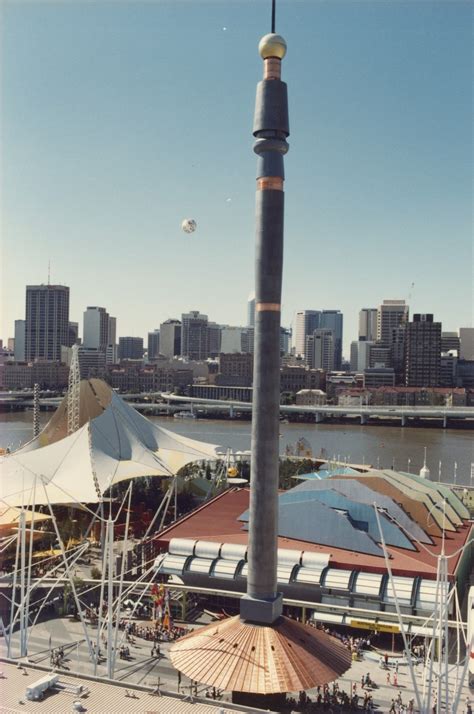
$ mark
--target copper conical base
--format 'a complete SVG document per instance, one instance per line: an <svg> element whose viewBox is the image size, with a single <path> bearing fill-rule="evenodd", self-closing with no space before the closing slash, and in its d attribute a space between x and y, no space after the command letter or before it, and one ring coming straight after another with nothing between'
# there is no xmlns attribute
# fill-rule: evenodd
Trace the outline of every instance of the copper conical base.
<svg viewBox="0 0 474 714"><path fill-rule="evenodd" d="M260 625L242 622L239 615L199 629L177 641L170 649L170 658L175 668L193 680L222 690L266 694L297 692L333 681L343 674L351 665L351 653L336 639L319 630L284 617L279 618L273 625Z"/></svg>

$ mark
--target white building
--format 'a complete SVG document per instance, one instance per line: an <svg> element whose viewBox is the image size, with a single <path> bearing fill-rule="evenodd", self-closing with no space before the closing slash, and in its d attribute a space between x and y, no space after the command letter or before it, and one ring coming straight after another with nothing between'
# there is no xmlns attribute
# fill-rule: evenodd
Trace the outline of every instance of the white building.
<svg viewBox="0 0 474 714"><path fill-rule="evenodd" d="M305 356L306 344L306 339L308 336L313 334L314 330L320 328L321 316L321 311L315 310L304 310L296 312L295 322L294 343L295 355Z"/></svg>
<svg viewBox="0 0 474 714"><path fill-rule="evenodd" d="M358 332L359 340L364 339L369 342L377 339L377 308L362 308L359 313L359 330Z"/></svg>
<svg viewBox="0 0 474 714"><path fill-rule="evenodd" d="M247 350L243 350L243 344L244 334L247 332L247 328L236 326L222 325L220 333L220 352L225 354L236 353L240 353Z"/></svg>
<svg viewBox="0 0 474 714"><path fill-rule="evenodd" d="M370 351L375 342L370 341L360 340L351 342L350 355L350 367L351 371L361 372L362 371L370 366Z"/></svg>
<svg viewBox="0 0 474 714"><path fill-rule="evenodd" d="M408 322L409 314L409 309L404 300L384 300L377 310L377 341L381 343L385 346L390 347L392 340L392 330L402 324Z"/></svg>
<svg viewBox="0 0 474 714"><path fill-rule="evenodd" d="M109 331L109 315L104 307L87 307L83 314L83 345L85 348L98 349L105 352L108 343Z"/></svg>
<svg viewBox="0 0 474 714"><path fill-rule="evenodd" d="M332 330L320 328L313 331L313 334L307 337L306 344L306 363L311 368L318 369L322 369L326 371L330 371L334 370L335 358L335 345L334 334Z"/></svg>

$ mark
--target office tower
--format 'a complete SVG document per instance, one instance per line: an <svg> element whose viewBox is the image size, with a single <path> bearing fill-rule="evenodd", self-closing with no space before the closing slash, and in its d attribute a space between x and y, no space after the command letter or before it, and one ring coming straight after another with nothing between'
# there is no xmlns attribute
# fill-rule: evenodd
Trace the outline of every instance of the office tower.
<svg viewBox="0 0 474 714"><path fill-rule="evenodd" d="M220 331L220 348L219 352L225 354L248 352L248 350L243 350L244 333L247 333L247 328L235 326L222 325Z"/></svg>
<svg viewBox="0 0 474 714"><path fill-rule="evenodd" d="M15 339L14 348L14 358L16 362L25 362L25 334L26 320L15 320L15 326L14 330L15 334L14 341Z"/></svg>
<svg viewBox="0 0 474 714"><path fill-rule="evenodd" d="M405 360L406 338L406 323L403 323L396 327L392 331L392 338L390 348L390 365L394 370L395 374L396 384L399 385L404 384L405 376Z"/></svg>
<svg viewBox="0 0 474 714"><path fill-rule="evenodd" d="M452 332L442 331L441 336L441 352L446 353L455 351L459 357L460 349L460 338L457 332Z"/></svg>
<svg viewBox="0 0 474 714"><path fill-rule="evenodd" d="M105 351L98 348L81 346L78 347L78 355L80 375L80 379L88 379L94 377L102 378L105 371L106 359L106 355Z"/></svg>
<svg viewBox="0 0 474 714"><path fill-rule="evenodd" d="M351 342L350 363L350 370L360 372L370 367L370 350L374 343L373 341L360 340Z"/></svg>
<svg viewBox="0 0 474 714"><path fill-rule="evenodd" d="M374 342L377 338L377 308L364 308L359 311L359 329L358 333L359 341L364 340Z"/></svg>
<svg viewBox="0 0 474 714"><path fill-rule="evenodd" d="M330 330L333 332L334 348L334 365L333 369L340 370L342 365L343 324L343 314L338 310L322 310L320 318L320 329Z"/></svg>
<svg viewBox="0 0 474 714"><path fill-rule="evenodd" d="M391 359L391 347L387 347L377 341L370 346L369 351L369 368L392 368Z"/></svg>
<svg viewBox="0 0 474 714"><path fill-rule="evenodd" d="M290 352L290 346L292 333L291 328L281 327L280 330L280 356L288 355Z"/></svg>
<svg viewBox="0 0 474 714"><path fill-rule="evenodd" d="M118 356L119 360L132 359L138 360L143 358L143 338L137 337L126 336L119 338Z"/></svg>
<svg viewBox="0 0 474 714"><path fill-rule="evenodd" d="M460 347L460 354L459 352L460 359L468 361L474 361L474 327L463 327L459 329Z"/></svg>
<svg viewBox="0 0 474 714"><path fill-rule="evenodd" d="M105 353L109 338L109 315L105 308L93 306L86 309L83 314L83 338L82 343L85 348L98 349Z"/></svg>
<svg viewBox="0 0 474 714"><path fill-rule="evenodd" d="M255 331L253 327L248 327L242 334L242 352L249 353L253 354L254 350L254 335Z"/></svg>
<svg viewBox="0 0 474 714"><path fill-rule="evenodd" d="M296 355L305 356L306 338L321 326L321 311L311 310L304 310L296 312L295 327L295 337L294 346Z"/></svg>
<svg viewBox="0 0 474 714"><path fill-rule="evenodd" d="M71 347L75 344L80 344L79 335L79 323L70 321L68 328L68 342L66 346Z"/></svg>
<svg viewBox="0 0 474 714"><path fill-rule="evenodd" d="M249 295L247 307L247 327L255 327L255 294L254 292Z"/></svg>
<svg viewBox="0 0 474 714"><path fill-rule="evenodd" d="M222 326L214 322L208 322L208 357L217 357L221 350L221 328Z"/></svg>
<svg viewBox="0 0 474 714"><path fill-rule="evenodd" d="M415 314L412 322L407 323L406 330L405 371L405 381L407 386L430 387L439 387L440 377L441 351L441 323L433 321L433 314Z"/></svg>
<svg viewBox="0 0 474 714"><path fill-rule="evenodd" d="M181 351L181 355L191 360L204 360L208 358L209 354L209 335L208 316L200 313L199 311L192 311L182 315Z"/></svg>
<svg viewBox="0 0 474 714"><path fill-rule="evenodd" d="M181 333L182 329L181 322L175 319L169 319L160 325L160 353L164 356L170 359L181 354Z"/></svg>
<svg viewBox="0 0 474 714"><path fill-rule="evenodd" d="M156 329L153 331L148 333L147 349L148 357L148 361L158 358L160 353L160 330Z"/></svg>
<svg viewBox="0 0 474 714"><path fill-rule="evenodd" d="M393 329L408 321L409 311L409 307L405 304L405 300L384 300L377 310L377 341L381 343L386 347L390 347L393 334Z"/></svg>
<svg viewBox="0 0 474 714"><path fill-rule="evenodd" d="M68 346L69 316L69 286L49 285L26 286L25 357L27 361L44 360L60 360L62 344Z"/></svg>
<svg viewBox="0 0 474 714"><path fill-rule="evenodd" d="M117 318L109 315L108 324L108 330L107 345L116 345L117 340L116 337L116 326Z"/></svg>
<svg viewBox="0 0 474 714"><path fill-rule="evenodd" d="M456 377L457 373L458 357L451 352L445 353L441 352L440 365L440 387L456 387Z"/></svg>
<svg viewBox="0 0 474 714"><path fill-rule="evenodd" d="M307 337L305 354L307 355L305 359L308 366L313 369L322 369L326 371L333 371L335 368L335 338L333 330L321 328L314 330L313 334Z"/></svg>

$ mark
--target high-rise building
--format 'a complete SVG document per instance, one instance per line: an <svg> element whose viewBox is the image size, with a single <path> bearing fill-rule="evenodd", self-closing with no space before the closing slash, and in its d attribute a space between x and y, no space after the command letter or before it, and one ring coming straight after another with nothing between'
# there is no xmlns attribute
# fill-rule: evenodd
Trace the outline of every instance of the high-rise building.
<svg viewBox="0 0 474 714"><path fill-rule="evenodd" d="M409 322L406 327L405 370L405 378L406 386L431 387L439 387L440 379L441 353L441 323L433 321L433 314L414 314L413 322Z"/></svg>
<svg viewBox="0 0 474 714"><path fill-rule="evenodd" d="M460 343L460 353L459 355L461 360L470 361L474 361L474 327L461 327L459 331Z"/></svg>
<svg viewBox="0 0 474 714"><path fill-rule="evenodd" d="M236 326L222 325L220 331L220 353L226 354L248 352L248 350L243 350L242 344L244 335L246 333L248 328Z"/></svg>
<svg viewBox="0 0 474 714"><path fill-rule="evenodd" d="M305 356L306 342L307 337L313 334L314 330L320 328L321 311L311 310L304 310L296 312L295 325L295 338L294 342L295 352L296 355Z"/></svg>
<svg viewBox="0 0 474 714"><path fill-rule="evenodd" d="M335 362L335 340L333 330L320 328L313 331L313 334L307 337L305 351L306 357L305 359L308 366L312 369L322 369L326 371L333 371Z"/></svg>
<svg viewBox="0 0 474 714"><path fill-rule="evenodd" d="M441 334L441 352L446 353L455 351L459 357L460 350L460 338L457 332L449 332L443 331Z"/></svg>
<svg viewBox="0 0 474 714"><path fill-rule="evenodd" d="M102 378L105 371L106 359L106 355L105 351L98 348L81 346L78 349L78 354L80 374L81 379L88 379L92 377Z"/></svg>
<svg viewBox="0 0 474 714"><path fill-rule="evenodd" d="M292 333L291 328L281 327L280 328L280 356L288 355L290 352L290 346Z"/></svg>
<svg viewBox="0 0 474 714"><path fill-rule="evenodd" d="M80 344L79 335L79 323L70 321L68 329L68 342L66 346L71 347L76 344Z"/></svg>
<svg viewBox="0 0 474 714"><path fill-rule="evenodd" d="M320 320L320 328L333 331L334 349L334 370L341 370L342 362L343 327L343 314L338 310L322 310Z"/></svg>
<svg viewBox="0 0 474 714"><path fill-rule="evenodd" d="M374 342L377 338L377 308L364 308L359 311L359 329L358 333L359 341L364 340L371 342Z"/></svg>
<svg viewBox="0 0 474 714"><path fill-rule="evenodd" d="M164 356L171 358L181 354L181 333L182 329L181 322L175 319L169 319L160 325L160 353Z"/></svg>
<svg viewBox="0 0 474 714"><path fill-rule="evenodd" d="M104 307L93 306L86 309L83 314L83 339L82 343L85 348L100 349L105 355L106 348L109 343L109 315Z"/></svg>
<svg viewBox="0 0 474 714"><path fill-rule="evenodd" d="M116 345L117 341L116 336L116 324L117 318L109 315L108 324L108 330L107 345Z"/></svg>
<svg viewBox="0 0 474 714"><path fill-rule="evenodd" d="M251 293L249 296L247 306L247 326L251 327L255 327L255 293Z"/></svg>
<svg viewBox="0 0 474 714"><path fill-rule="evenodd" d="M214 322L208 322L208 326L207 330L208 334L208 357L216 358L222 350L221 349L221 330L222 326Z"/></svg>
<svg viewBox="0 0 474 714"><path fill-rule="evenodd" d="M137 337L126 336L119 338L118 356L119 360L131 359L140 360L143 358L144 345L143 344L143 338Z"/></svg>
<svg viewBox="0 0 474 714"><path fill-rule="evenodd" d="M370 366L370 350L374 343L373 341L368 341L364 340L354 341L351 343L350 366L351 371L362 372Z"/></svg>
<svg viewBox="0 0 474 714"><path fill-rule="evenodd" d="M192 360L204 360L208 358L209 354L209 333L208 316L200 313L199 311L192 311L182 315L181 353L182 356Z"/></svg>
<svg viewBox="0 0 474 714"><path fill-rule="evenodd" d="M52 285L26 286L25 357L27 361L44 360L60 360L62 344L68 346L69 330L69 287L58 285Z"/></svg>
<svg viewBox="0 0 474 714"><path fill-rule="evenodd" d="M14 357L16 362L24 362L26 353L25 346L25 332L26 320L15 320L15 336Z"/></svg>
<svg viewBox="0 0 474 714"><path fill-rule="evenodd" d="M384 300L377 310L377 341L383 344L383 346L390 347L393 335L393 329L404 323L408 322L409 313L409 309L404 300Z"/></svg>
<svg viewBox="0 0 474 714"><path fill-rule="evenodd" d="M405 378L405 360L406 338L406 323L402 323L392 331L392 338L390 348L390 366L394 369L396 382L397 385L404 384Z"/></svg>
<svg viewBox="0 0 474 714"><path fill-rule="evenodd" d="M153 332L148 332L148 340L147 347L148 359L149 361L158 358L160 353L160 330L156 328Z"/></svg>

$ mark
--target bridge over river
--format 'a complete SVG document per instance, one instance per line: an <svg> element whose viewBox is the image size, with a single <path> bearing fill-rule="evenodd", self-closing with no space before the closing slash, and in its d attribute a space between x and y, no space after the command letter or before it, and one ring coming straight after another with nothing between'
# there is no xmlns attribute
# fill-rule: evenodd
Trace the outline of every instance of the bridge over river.
<svg viewBox="0 0 474 714"><path fill-rule="evenodd" d="M338 405L320 405L314 406L281 404L280 409L281 417L305 417L318 423L332 419L352 418L357 419L363 424L375 419L388 421L399 420L403 426L422 421L436 422L446 428L452 423L459 427L461 422L466 422L467 427L474 427L474 407L393 406L359 405L344 406ZM134 407L139 411L152 414L172 414L178 412L187 412L204 416L214 413L227 413L230 418L234 418L243 413L252 411L252 403L234 400L220 400L186 396L163 392L144 392L133 394L125 394L121 395L124 400L133 402ZM14 408L33 407L33 391L25 391L0 392L0 406ZM43 392L40 397L40 406L44 408L55 408L60 404L62 397Z"/></svg>

